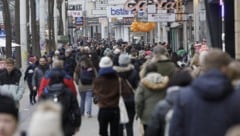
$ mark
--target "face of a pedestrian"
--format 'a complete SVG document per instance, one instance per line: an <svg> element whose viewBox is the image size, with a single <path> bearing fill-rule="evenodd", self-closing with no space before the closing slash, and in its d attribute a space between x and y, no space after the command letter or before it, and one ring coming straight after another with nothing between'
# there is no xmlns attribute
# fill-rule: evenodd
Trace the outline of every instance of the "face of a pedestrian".
<svg viewBox="0 0 240 136"><path fill-rule="evenodd" d="M41 65L46 65L47 63L46 59L42 58L40 58L39 63Z"/></svg>
<svg viewBox="0 0 240 136"><path fill-rule="evenodd" d="M4 69L6 64L4 60L0 61L0 69Z"/></svg>
<svg viewBox="0 0 240 136"><path fill-rule="evenodd" d="M6 64L6 68L8 72L8 73L12 72L14 68L14 64L8 63Z"/></svg>
<svg viewBox="0 0 240 136"><path fill-rule="evenodd" d="M15 118L11 115L3 113L0 113L0 136L13 136L17 128L17 122Z"/></svg>

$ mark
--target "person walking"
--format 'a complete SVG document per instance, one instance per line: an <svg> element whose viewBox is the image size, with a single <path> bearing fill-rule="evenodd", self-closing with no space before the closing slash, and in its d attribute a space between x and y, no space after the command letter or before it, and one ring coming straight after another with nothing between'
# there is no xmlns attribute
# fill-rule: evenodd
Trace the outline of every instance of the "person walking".
<svg viewBox="0 0 240 136"><path fill-rule="evenodd" d="M3 70L0 74L0 93L7 95L13 98L18 106L19 102L23 96L24 90L24 81L22 80L21 79L22 74L20 70L17 68L15 66L14 60L11 58L7 58L5 62L6 64L5 68Z"/></svg>
<svg viewBox="0 0 240 136"><path fill-rule="evenodd" d="M49 100L60 104L63 110L62 117L62 127L64 132L64 136L71 136L75 134L79 129L81 122L81 116L78 103L77 98L74 94L64 83L64 78L65 74L60 70L53 70L55 71L51 71L51 74L49 84L45 87L43 92L40 98L40 102L42 100L44 101Z"/></svg>
<svg viewBox="0 0 240 136"><path fill-rule="evenodd" d="M162 100L158 102L158 103L155 107L149 123L148 126L147 133L146 131L146 136L168 136L169 134L169 127L171 119L172 119L173 107L175 103L177 96L178 96L181 89L182 88L187 86L191 83L193 78L190 72L191 71L185 70L178 70L180 71L176 71L170 79L169 81L165 99Z"/></svg>
<svg viewBox="0 0 240 136"><path fill-rule="evenodd" d="M122 80L126 81L131 88L133 93L136 88L137 88L139 80L138 72L135 69L134 65L131 64L131 59L129 55L125 53L121 54L120 54L118 58L118 62L119 66L114 66L113 68L118 74L122 79ZM127 136L132 136L134 135L133 130L133 125L135 114L135 110L134 93L129 99L128 103L124 103L126 104L126 108L128 113L129 121L126 125ZM125 127L122 125L121 124L120 129L122 129ZM120 136L124 135L121 132L123 131L120 131Z"/></svg>
<svg viewBox="0 0 240 136"><path fill-rule="evenodd" d="M31 103L33 106L34 102L35 104L36 102L35 98L37 93L36 90L33 89L32 83L32 79L34 72L34 71L37 66L36 61L37 63L37 58L35 57L31 57L31 61L29 61L29 65L26 70L25 73L24 80L28 82L27 83L30 93L29 95L29 99L30 105Z"/></svg>
<svg viewBox="0 0 240 136"><path fill-rule="evenodd" d="M69 90L74 94L75 97L77 94L76 88L74 84L73 78L68 75L63 68L63 60L61 60L55 59L53 62L53 68L46 72L46 73L42 78L40 84L40 86L38 90L38 97L41 97L42 93L43 94L45 87L47 87L51 81L52 77L52 75L53 77L55 72L60 72L63 76L63 81L64 85L66 85Z"/></svg>
<svg viewBox="0 0 240 136"><path fill-rule="evenodd" d="M161 100L165 97L166 89L169 79L167 76L163 76L157 72L157 67L156 63L151 63L146 66L146 75L140 82L135 94L135 105L136 109L137 117L140 118L141 122L142 123L144 128L144 133L147 130L149 121L150 121L151 115L155 107L159 100Z"/></svg>
<svg viewBox="0 0 240 136"><path fill-rule="evenodd" d="M133 95L131 88L127 85L127 83L120 79L120 78L117 74L112 68L113 64L112 60L107 56L101 58L99 65L100 69L98 75L98 76L95 80L93 86L93 91L95 96L98 100L97 105L98 103L99 109L98 117L99 127L99 135L104 136L109 136L108 129L109 124L110 126L110 136L118 136L119 134L119 126L120 122L119 118L119 109L118 105L120 93L119 92L120 84L122 87L122 94L123 98L126 98ZM122 82L119 81L121 80Z"/></svg>
<svg viewBox="0 0 240 136"><path fill-rule="evenodd" d="M41 81L46 72L50 69L49 68L47 64L47 59L44 57L40 57L39 61L39 65L35 68L32 78L32 82L33 90L37 93L34 93L34 95L38 93L37 92L39 89ZM35 104L36 102L35 98L35 97L31 99L33 99L32 104Z"/></svg>
<svg viewBox="0 0 240 136"><path fill-rule="evenodd" d="M213 49L209 50L203 59L200 63L204 72L201 76L194 80L192 84L186 88L182 88L176 100L174 108L173 115L170 126L169 136L224 136L227 130L231 127L235 125L240 123L240 102L239 104L240 91L238 90L235 91L227 74L228 70L228 66L232 60L230 56L227 53L223 52L219 49Z"/></svg>
<svg viewBox="0 0 240 136"><path fill-rule="evenodd" d="M150 63L156 63L157 67L157 73L161 74L162 76L166 76L171 77L173 73L174 73L177 68L175 64L170 60L168 52L166 48L160 45L158 45L153 48L153 57L145 62L142 67L141 71L140 72L140 76L141 78L145 77L146 73L146 66Z"/></svg>
<svg viewBox="0 0 240 136"><path fill-rule="evenodd" d="M90 117L92 116L92 96L93 94L92 89L92 85L94 81L95 77L96 79L97 72L94 66L93 65L91 60L86 56L84 57L82 57L75 70L74 77L75 82L78 84L80 95L81 100L80 105L80 110L82 115L84 115L85 111L85 102L87 105L87 116Z"/></svg>

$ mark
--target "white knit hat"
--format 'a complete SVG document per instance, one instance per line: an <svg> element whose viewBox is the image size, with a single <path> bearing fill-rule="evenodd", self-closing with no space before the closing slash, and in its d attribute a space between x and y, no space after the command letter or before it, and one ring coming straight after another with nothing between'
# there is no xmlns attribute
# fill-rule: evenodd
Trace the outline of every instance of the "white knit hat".
<svg viewBox="0 0 240 136"><path fill-rule="evenodd" d="M39 104L37 109L33 115L33 116L30 123L28 133L29 136L63 136L62 124L61 119L62 112L61 111L61 107L59 104L51 102L52 101L47 101Z"/></svg>
<svg viewBox="0 0 240 136"><path fill-rule="evenodd" d="M112 67L113 66L113 62L112 62L111 58L110 58L107 56L103 57L102 57L99 64L99 67L102 68Z"/></svg>

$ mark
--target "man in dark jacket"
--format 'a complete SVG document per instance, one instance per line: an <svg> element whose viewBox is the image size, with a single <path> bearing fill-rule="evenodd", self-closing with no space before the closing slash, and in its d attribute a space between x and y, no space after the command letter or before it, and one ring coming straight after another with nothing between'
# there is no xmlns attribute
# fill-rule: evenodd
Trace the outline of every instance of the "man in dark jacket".
<svg viewBox="0 0 240 136"><path fill-rule="evenodd" d="M44 89L44 91L41 97L39 97L43 100L51 100L53 101L61 104L63 112L62 119L62 125L64 133L64 136L71 136L79 129L81 122L81 116L79 106L77 99L73 93L68 89L66 85L64 85L64 74L60 71L55 70L51 72L51 75L49 84Z"/></svg>
<svg viewBox="0 0 240 136"><path fill-rule="evenodd" d="M144 63L140 72L140 77L143 78L146 74L146 66L151 63L156 63L157 65L157 72L164 76L166 76L171 77L173 73L174 73L176 69L176 65L169 59L169 55L167 49L165 47L158 45L153 48L153 58L152 58Z"/></svg>
<svg viewBox="0 0 240 136"><path fill-rule="evenodd" d="M75 96L76 96L77 93L76 90L74 83L73 78L72 78L64 71L63 66L63 62L64 61L60 60L57 59L53 61L53 68L51 70L47 71L45 75L43 77L41 81L40 86L38 90L38 97L42 97L41 96L44 91L44 88L49 85L50 82L54 72L60 72L63 76L63 82L65 86L67 86L70 91L72 91Z"/></svg>
<svg viewBox="0 0 240 136"><path fill-rule="evenodd" d="M227 130L232 126L236 124L240 123L240 102L239 104L240 91L234 91L230 81L226 75L227 69L227 65L230 63L231 59L229 55L217 49L213 49L207 53L200 65L202 65L204 69L205 73L197 79L188 87L181 90L176 102L174 109L173 117L171 121L170 128L170 136L224 136Z"/></svg>
<svg viewBox="0 0 240 136"><path fill-rule="evenodd" d="M69 49L66 49L65 54L64 65L64 69L68 75L70 75L72 78L73 76L76 65L75 57L74 57L72 53L72 49L71 48L67 48Z"/></svg>
<svg viewBox="0 0 240 136"><path fill-rule="evenodd" d="M33 90L37 92L38 88L39 90L41 79L42 81L42 78L49 69L49 66L47 65L47 61L46 57L40 57L39 61L39 65L34 69L34 72L32 78L32 84ZM34 104L36 102L35 99L33 100Z"/></svg>

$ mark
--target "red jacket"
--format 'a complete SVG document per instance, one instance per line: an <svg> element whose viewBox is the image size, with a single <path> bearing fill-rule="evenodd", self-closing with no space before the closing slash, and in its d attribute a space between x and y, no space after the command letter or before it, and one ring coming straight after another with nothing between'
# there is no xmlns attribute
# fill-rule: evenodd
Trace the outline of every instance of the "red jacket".
<svg viewBox="0 0 240 136"><path fill-rule="evenodd" d="M44 88L48 86L49 82L50 82L51 70L50 71L46 73L46 75L42 78L39 89L38 90L38 96L40 97L42 95ZM73 77L72 79L69 75L65 74L64 75L64 84L72 91L75 96L77 95L77 92L74 84ZM65 73L64 70L63 72Z"/></svg>

